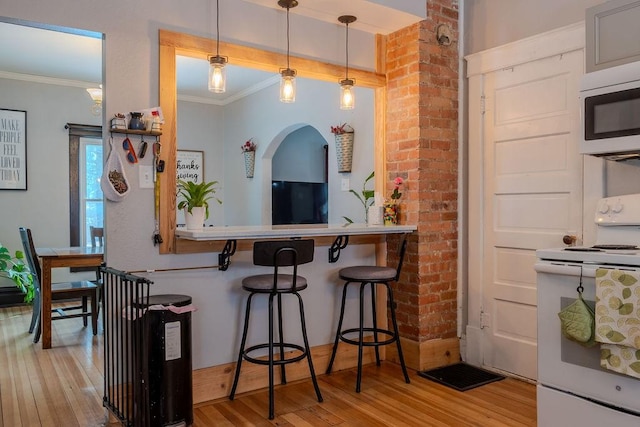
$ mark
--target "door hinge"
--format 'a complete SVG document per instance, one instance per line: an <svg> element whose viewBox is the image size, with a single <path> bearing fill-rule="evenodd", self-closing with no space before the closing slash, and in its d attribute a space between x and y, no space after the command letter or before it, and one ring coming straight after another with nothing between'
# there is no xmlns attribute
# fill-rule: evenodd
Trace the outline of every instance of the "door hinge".
<svg viewBox="0 0 640 427"><path fill-rule="evenodd" d="M484 115L486 111L486 97L483 95L481 95L480 100L480 104L481 114L483 114Z"/></svg>
<svg viewBox="0 0 640 427"><path fill-rule="evenodd" d="M489 328L490 328L490 314L486 313L483 311L481 311L480 314L480 329Z"/></svg>

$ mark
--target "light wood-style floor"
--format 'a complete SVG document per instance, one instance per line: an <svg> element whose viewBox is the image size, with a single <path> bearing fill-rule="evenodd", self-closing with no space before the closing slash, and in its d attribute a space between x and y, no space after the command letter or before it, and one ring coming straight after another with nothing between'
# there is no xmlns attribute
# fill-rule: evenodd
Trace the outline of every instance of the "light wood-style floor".
<svg viewBox="0 0 640 427"><path fill-rule="evenodd" d="M276 388L276 420L268 421L268 394L266 390L239 395L233 402L226 399L196 406L194 410L194 427L215 426L431 426L536 426L536 398L534 385L509 378L462 393L420 377L410 370L411 384L404 384L399 366L385 362L381 367L365 366L361 393L355 393L355 369L318 376L324 402L318 404L310 381L292 383ZM88 427L108 425L107 411L102 407L103 384L102 335L93 337L90 326L84 329L80 319L53 322L53 349L45 350L32 342L32 337L27 331L31 314L30 307L0 308L0 427L41 426L71 426Z"/></svg>

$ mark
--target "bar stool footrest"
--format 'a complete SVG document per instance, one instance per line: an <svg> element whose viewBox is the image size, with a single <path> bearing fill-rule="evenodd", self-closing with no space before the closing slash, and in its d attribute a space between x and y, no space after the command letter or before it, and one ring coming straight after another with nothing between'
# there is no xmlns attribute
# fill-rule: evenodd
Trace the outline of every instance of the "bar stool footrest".
<svg viewBox="0 0 640 427"><path fill-rule="evenodd" d="M381 334L391 337L385 340L371 341L363 341L361 346L370 346L368 347L387 345L393 343L397 341L397 336L393 331L379 328L367 327L369 328L362 328L363 332L364 333L368 332ZM360 329L358 328L349 328L351 329L346 329L340 332L340 340L346 343L357 346L360 345L360 341L354 339L348 338L344 335L348 334L359 333Z"/></svg>
<svg viewBox="0 0 640 427"><path fill-rule="evenodd" d="M297 362L306 358L307 354L305 348L299 345L290 343L273 343L273 348L279 351L280 347L284 347L285 352L295 350L300 351L301 354L289 358L273 360L273 365L283 365ZM264 355L259 358L250 356L249 353L261 349L269 349L269 344L267 343L251 346L245 350L242 355L245 360L252 363L263 365L269 365L268 354ZM274 353L274 357L279 355L278 353Z"/></svg>

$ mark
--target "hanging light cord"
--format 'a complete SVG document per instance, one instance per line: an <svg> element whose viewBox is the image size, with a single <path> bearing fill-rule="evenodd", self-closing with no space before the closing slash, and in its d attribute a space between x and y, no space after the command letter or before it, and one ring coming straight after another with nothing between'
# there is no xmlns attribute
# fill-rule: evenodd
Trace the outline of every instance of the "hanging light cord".
<svg viewBox="0 0 640 427"><path fill-rule="evenodd" d="M349 61L349 23L346 23L346 50L345 48L346 54L346 78L348 81Z"/></svg>
<svg viewBox="0 0 640 427"><path fill-rule="evenodd" d="M287 13L286 17L287 27L287 69L290 69L289 56L290 49L289 32L289 12L290 8L288 6L287 8Z"/></svg>
<svg viewBox="0 0 640 427"><path fill-rule="evenodd" d="M216 0L216 56L219 56L219 45L220 41L219 22L219 0Z"/></svg>

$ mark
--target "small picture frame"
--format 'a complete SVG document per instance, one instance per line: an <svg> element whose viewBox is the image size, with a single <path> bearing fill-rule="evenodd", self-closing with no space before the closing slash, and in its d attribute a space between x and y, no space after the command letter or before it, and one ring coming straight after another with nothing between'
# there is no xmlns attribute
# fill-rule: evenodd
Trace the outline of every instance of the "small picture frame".
<svg viewBox="0 0 640 427"><path fill-rule="evenodd" d="M192 181L197 184L204 182L204 151L190 150L177 150L177 163L176 168L177 180Z"/></svg>
<svg viewBox="0 0 640 427"><path fill-rule="evenodd" d="M26 146L27 142L26 137L26 111L22 110L0 109L0 190L27 190L27 153Z"/></svg>

